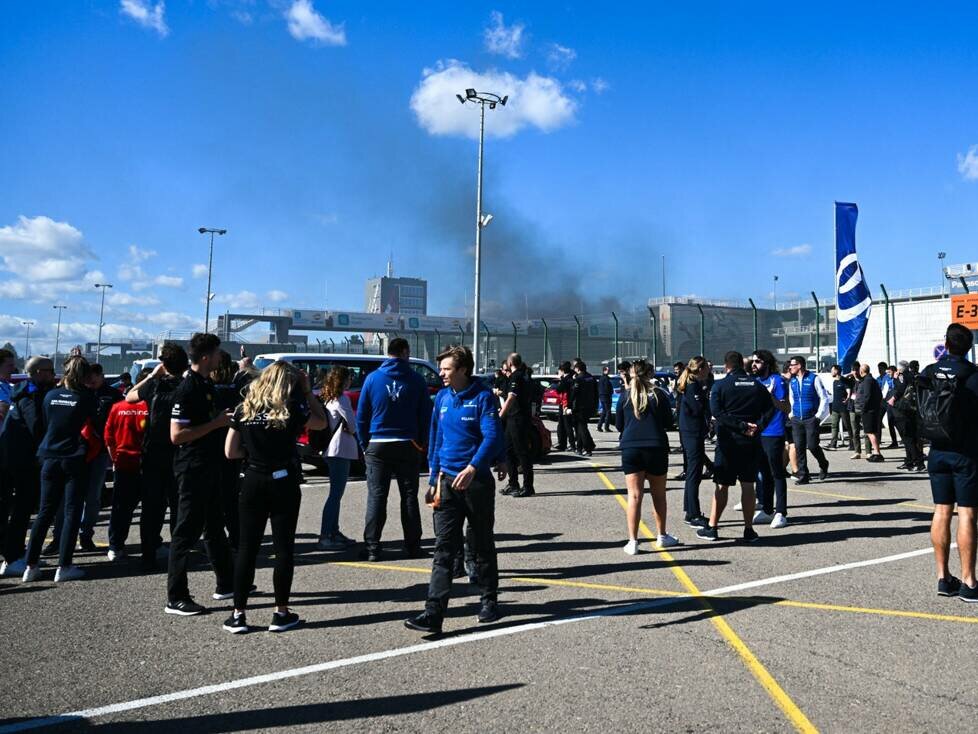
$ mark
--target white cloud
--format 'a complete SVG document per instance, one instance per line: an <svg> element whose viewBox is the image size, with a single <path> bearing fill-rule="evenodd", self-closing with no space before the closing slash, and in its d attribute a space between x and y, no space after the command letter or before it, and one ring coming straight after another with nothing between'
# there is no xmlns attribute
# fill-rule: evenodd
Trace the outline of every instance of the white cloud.
<svg viewBox="0 0 978 734"><path fill-rule="evenodd" d="M161 38L168 35L169 29L165 21L165 2L161 0L152 5L146 0L120 0L120 12L130 18L143 27L155 30Z"/></svg>
<svg viewBox="0 0 978 734"><path fill-rule="evenodd" d="M72 280L82 277L85 273L87 261L95 256L83 243L81 232L66 222L57 222L46 216L30 218L19 216L17 224L0 227L0 254L3 269L34 282L61 281Z"/></svg>
<svg viewBox="0 0 978 734"><path fill-rule="evenodd" d="M559 80L531 72L523 80L507 72L494 71L476 72L459 60L439 61L434 68L423 69L422 79L412 96L410 104L421 126L433 135L461 134L477 139L479 131L479 116L475 105L459 103L455 95L469 88L491 91L501 96L510 96L507 105L488 112L486 131L488 136L509 137L529 125L547 133L573 121L577 105L575 101L566 95Z"/></svg>
<svg viewBox="0 0 978 734"><path fill-rule="evenodd" d="M266 292L266 300L273 302L280 302L284 301L288 299L288 293L278 289L274 289Z"/></svg>
<svg viewBox="0 0 978 734"><path fill-rule="evenodd" d="M261 305L261 300L257 293L247 290L243 290L236 293L217 294L213 300L217 303L223 304L230 308L237 309L258 309Z"/></svg>
<svg viewBox="0 0 978 734"><path fill-rule="evenodd" d="M193 317L186 314L174 311L161 311L148 314L145 317L146 321L154 325L167 330L177 330L200 329L203 323L203 316Z"/></svg>
<svg viewBox="0 0 978 734"><path fill-rule="evenodd" d="M288 31L298 41L311 40L326 45L345 46L347 42L345 31L343 24L335 25L315 10L311 0L294 0L284 14L288 24Z"/></svg>
<svg viewBox="0 0 978 734"><path fill-rule="evenodd" d="M591 82L591 87L593 91L597 94L602 94L609 89L610 85L607 81L600 77L596 77Z"/></svg>
<svg viewBox="0 0 978 734"><path fill-rule="evenodd" d="M148 276L140 265L132 263L121 263L117 270L117 274L120 280L127 281L145 281Z"/></svg>
<svg viewBox="0 0 978 734"><path fill-rule="evenodd" d="M957 155L957 168L962 177L968 181L973 181L978 180L978 145L972 145L964 155L960 154Z"/></svg>
<svg viewBox="0 0 978 734"><path fill-rule="evenodd" d="M563 46L557 43L551 43L547 52L547 59L548 63L552 69L559 70L565 69L576 59L577 55L576 51L571 48Z"/></svg>
<svg viewBox="0 0 978 734"><path fill-rule="evenodd" d="M802 244L787 248L779 248L772 251L772 254L779 257L801 257L809 255L812 250L811 244Z"/></svg>
<svg viewBox="0 0 978 734"><path fill-rule="evenodd" d="M313 214L313 218L317 220L320 224L327 225L335 224L339 221L337 212L330 212L326 213L317 213Z"/></svg>
<svg viewBox="0 0 978 734"><path fill-rule="evenodd" d="M159 275L154 277L133 281L131 285L133 290L141 291L154 286L159 286L171 288L179 288L183 286L184 278L177 276Z"/></svg>
<svg viewBox="0 0 978 734"><path fill-rule="evenodd" d="M207 276L208 270L208 266L204 264L194 264L192 267L192 277L197 278L203 278Z"/></svg>
<svg viewBox="0 0 978 734"><path fill-rule="evenodd" d="M156 251L142 249L135 245L129 245L128 250L131 260L135 262L139 262L147 260L157 255Z"/></svg>
<svg viewBox="0 0 978 734"><path fill-rule="evenodd" d="M516 59L521 57L524 38L525 25L521 23L515 23L509 27L505 25L502 12L493 11L490 16L490 23L484 31L484 37L486 50L494 54L503 56L510 59Z"/></svg>
<svg viewBox="0 0 978 734"><path fill-rule="evenodd" d="M580 93L586 92L587 88L587 84L582 80L578 79L574 79L567 82L567 86L574 91Z"/></svg>
<svg viewBox="0 0 978 734"><path fill-rule="evenodd" d="M132 305L139 306L153 306L161 304L159 299L153 296L137 296L123 292L112 292L111 295L107 295L106 299L106 303L111 306L128 306Z"/></svg>

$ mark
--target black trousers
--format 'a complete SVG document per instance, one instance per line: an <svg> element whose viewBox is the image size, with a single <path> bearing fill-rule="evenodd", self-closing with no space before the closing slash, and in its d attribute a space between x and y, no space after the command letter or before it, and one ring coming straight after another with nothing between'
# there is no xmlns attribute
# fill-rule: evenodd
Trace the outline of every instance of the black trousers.
<svg viewBox="0 0 978 734"><path fill-rule="evenodd" d="M796 476L800 479L809 477L809 473L807 461L807 451L810 451L822 470L827 469L828 463L823 450L819 445L819 422L817 418L802 420L791 417L792 436L796 447L797 463L798 470Z"/></svg>
<svg viewBox="0 0 978 734"><path fill-rule="evenodd" d="M241 468L242 461L238 460L225 460L220 463L220 491L222 511L225 519L225 526L230 544L233 549L237 549L239 545L239 491Z"/></svg>
<svg viewBox="0 0 978 734"><path fill-rule="evenodd" d="M595 444L591 435L589 427L590 411L577 411L575 410L573 414L577 436L577 447L578 451L594 451Z"/></svg>
<svg viewBox="0 0 978 734"><path fill-rule="evenodd" d="M168 573L168 600L173 603L190 598L187 576L190 553L203 535L205 551L216 575L217 587L221 592L233 589L233 564L231 551L224 529L224 519L220 504L219 477L215 466L211 464L188 472L178 472L177 477L178 495L177 518L170 547Z"/></svg>
<svg viewBox="0 0 978 734"><path fill-rule="evenodd" d="M31 566L37 565L46 535L63 500L65 525L59 540L60 544L59 566L70 566L77 538L82 509L88 489L89 469L83 457L64 459L46 459L42 461L40 479L41 490L40 507L33 524L27 551L27 563Z"/></svg>
<svg viewBox="0 0 978 734"><path fill-rule="evenodd" d="M761 435L760 449L763 454L758 462L761 479L757 494L761 509L768 514L777 512L787 516L787 478L784 462L784 454L785 442L784 436L765 436Z"/></svg>
<svg viewBox="0 0 978 734"><path fill-rule="evenodd" d="M370 442L365 452L366 474L368 492L364 536L364 540L368 550L379 550L382 534L387 518L387 508L391 479L396 479L400 497L400 511L405 547L412 551L420 546L422 532L418 494L419 490L419 465L421 454L411 441Z"/></svg>
<svg viewBox="0 0 978 734"><path fill-rule="evenodd" d="M690 519L702 515L699 497L699 490L702 479L703 469L707 459L704 445L705 437L702 433L680 432L680 441L684 455L684 469L686 474L683 503L685 517Z"/></svg>
<svg viewBox="0 0 978 734"><path fill-rule="evenodd" d="M892 406L885 402L885 415L891 442L893 445L897 445L897 436L896 429L897 419L896 414ZM884 413L881 410L880 417L880 430L879 432L881 445L882 443L882 426Z"/></svg>
<svg viewBox="0 0 978 734"><path fill-rule="evenodd" d="M916 414L901 414L894 411L896 418L896 425L898 429L904 445L906 459L906 463L911 466L915 466L923 462L923 454L919 430L918 419Z"/></svg>
<svg viewBox="0 0 978 734"><path fill-rule="evenodd" d="M176 524L178 500L177 484L171 456L157 458L147 454L143 457L140 471L141 495L141 511L139 529L142 560L146 563L154 563L156 551L162 542L161 533L168 505L170 509L169 525L172 538Z"/></svg>
<svg viewBox="0 0 978 734"><path fill-rule="evenodd" d="M599 398L599 411L597 427L599 431L603 428L609 431L610 427L611 405L611 396Z"/></svg>
<svg viewBox="0 0 978 734"><path fill-rule="evenodd" d="M465 491L456 491L450 486L455 477L443 476L440 481L440 505L433 511L436 540L426 608L428 615L441 619L447 609L452 585L455 560L463 545L463 524L467 519L470 531L468 541L472 546L482 601L495 601L498 595L498 570L494 536L494 516L495 486L491 477L474 479Z"/></svg>
<svg viewBox="0 0 978 734"><path fill-rule="evenodd" d="M534 487L534 479L532 459L530 453L529 436L530 424L527 417L520 415L507 417L504 422L506 440L508 481L509 487L516 489L519 488L519 469L523 474L523 487L531 491Z"/></svg>
<svg viewBox="0 0 978 734"><path fill-rule="evenodd" d="M248 468L241 482L239 495L240 545L235 559L234 576L234 607L243 611L247 604L249 592L254 579L257 555L260 549L266 526L270 519L274 552L273 586L276 605L284 606L288 604L294 573L294 551L297 523L301 501L300 476L298 469L290 470L288 476L275 480L270 473L260 473Z"/></svg>
<svg viewBox="0 0 978 734"><path fill-rule="evenodd" d="M123 550L130 531L133 515L136 507L139 503L141 495L139 471L128 471L115 468L114 475L112 501L108 532L110 549L117 551Z"/></svg>
<svg viewBox="0 0 978 734"><path fill-rule="evenodd" d="M40 466L31 458L27 466L9 471L5 469L0 469L4 475L0 480L5 486L6 502L0 522L6 525L1 551L6 562L13 562L23 557L26 550L25 538L31 524L31 515L37 511L40 493Z"/></svg>
<svg viewBox="0 0 978 734"><path fill-rule="evenodd" d="M573 416L561 412L558 417L557 435L558 445L558 450L566 450L564 449L576 450L577 446L575 427Z"/></svg>

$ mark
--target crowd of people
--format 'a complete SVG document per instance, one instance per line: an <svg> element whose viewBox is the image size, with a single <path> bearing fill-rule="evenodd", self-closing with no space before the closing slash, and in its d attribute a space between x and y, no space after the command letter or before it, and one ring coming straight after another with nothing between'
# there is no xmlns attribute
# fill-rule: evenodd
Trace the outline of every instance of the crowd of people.
<svg viewBox="0 0 978 734"><path fill-rule="evenodd" d="M518 352L510 355L494 381L476 377L470 349L450 346L436 358L444 387L432 398L422 377L410 366L410 344L400 337L390 340L387 360L365 378L355 412L349 398L350 370L337 365L315 386L304 372L284 360L257 371L246 357L235 363L213 334L195 334L187 349L167 342L156 368L109 385L99 365L71 355L57 378L52 360L36 356L26 363L27 380L10 390L13 355L0 351L1 575L36 582L44 571L44 556L56 556L55 582L78 580L85 574L73 561L76 548L92 552L109 466L113 476L108 531L108 559L123 562L137 505L140 569L149 574L167 570L165 613L192 617L208 611L191 596L188 580L191 553L201 539L214 574L213 600L232 600L233 610L222 626L231 633L245 632L259 551L269 524L274 552L272 631L287 631L302 621L289 605L303 478L296 445L301 433L316 437L330 475L317 548L345 552L357 543L340 530L340 506L353 462L364 462L367 493L361 558L381 562L391 480L397 481L405 557L423 558L419 476L428 463L428 488L423 499L433 512L435 540L426 608L404 622L410 629L439 634L455 578L466 577L481 589L480 624L498 620L498 571L494 538L496 481L503 496L532 497L535 493L531 433L540 391ZM884 425L899 432L905 451L904 471L929 471L935 508L931 533L937 562L938 593L978 602L975 574L975 509L978 499L978 373L967 357L973 334L956 323L947 329L945 358L921 371L916 363L880 364L875 378L867 365L833 366L830 390L800 355L788 359L782 371L770 350L726 353L721 378L703 356L694 356L665 381L644 359L616 365L620 384L616 409L611 408L615 388L609 366L594 378L581 359L559 365L557 449L590 458L596 450L589 423L596 413L600 433L616 428L627 491L626 554L639 554L638 534L646 485L651 495L657 549L681 543L666 525L670 432L677 428L683 459L683 519L701 541L717 541L730 489L740 485L741 542L755 543L761 523L776 531L789 526L788 477L800 486L811 482L810 453L822 481L829 476L830 463L821 444L820 426L831 415L830 451L848 445L853 458L879 464ZM957 510L961 579L949 572L950 526ZM706 516L699 487L708 478L715 484ZM164 544L161 530L169 513L170 541Z"/></svg>

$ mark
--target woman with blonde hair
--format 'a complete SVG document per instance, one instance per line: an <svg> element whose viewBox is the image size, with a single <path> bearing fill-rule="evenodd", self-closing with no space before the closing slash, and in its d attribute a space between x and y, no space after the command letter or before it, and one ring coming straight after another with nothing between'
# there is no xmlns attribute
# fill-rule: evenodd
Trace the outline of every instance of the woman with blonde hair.
<svg viewBox="0 0 978 734"><path fill-rule="evenodd" d="M41 465L41 484L40 507L31 531L23 577L24 582L35 581L39 575L39 563L43 543L63 499L65 524L59 539L60 547L59 562L55 577L56 582L75 580L84 577L84 572L72 564L74 550L77 539L82 508L87 493L90 469L85 460L87 445L81 434L83 427L96 416L99 404L95 394L87 385L91 372L91 365L82 356L68 358L64 365L64 377L61 385L49 391L44 399L43 407L46 429L37 452Z"/></svg>
<svg viewBox="0 0 978 734"><path fill-rule="evenodd" d="M322 406L313 398L307 375L288 363L279 361L267 367L251 385L242 403L235 409L225 443L225 455L229 460L244 459L239 501L240 543L234 568L234 612L222 625L228 632L239 633L248 631L245 612L255 573L256 559L267 522L271 521L274 555L273 584L276 608L268 629L274 632L285 631L299 624L300 619L288 606L294 570L293 552L301 497L299 460L296 449L296 439L303 429L319 430L325 427L326 421Z"/></svg>
<svg viewBox="0 0 978 734"><path fill-rule="evenodd" d="M622 452L622 468L625 476L628 493L627 522L629 539L623 549L626 554L633 555L638 553L638 530L640 522L642 499L647 479L652 494L653 512L657 533L656 548L661 549L677 546L680 542L666 532L666 475L668 468L669 441L666 432L673 424L673 417L667 396L661 389L653 385L653 370L646 360L638 360L631 365L628 393L620 397L616 413L616 426L621 435L619 441Z"/></svg>
<svg viewBox="0 0 978 734"><path fill-rule="evenodd" d="M339 526L340 505L349 476L351 462L359 458L359 444L356 429L356 421L351 402L345 393L352 385L352 374L349 368L335 365L324 379L319 398L325 406L327 421L326 430L328 441L324 454L329 473L330 489L323 508L319 541L317 547L322 550L345 550L356 543L341 533Z"/></svg>
<svg viewBox="0 0 978 734"><path fill-rule="evenodd" d="M702 514L699 498L699 489L703 474L703 469L706 462L705 441L709 428L711 417L707 384L709 373L708 363L702 355L691 358L679 378L677 388L679 394L678 407L680 442L683 448L685 465L684 510L684 522L691 527L705 527L709 520Z"/></svg>

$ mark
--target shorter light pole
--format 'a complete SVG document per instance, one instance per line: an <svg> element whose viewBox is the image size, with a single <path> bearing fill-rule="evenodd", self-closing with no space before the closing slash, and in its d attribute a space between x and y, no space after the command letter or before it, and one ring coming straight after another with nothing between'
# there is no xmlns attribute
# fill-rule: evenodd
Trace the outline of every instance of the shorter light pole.
<svg viewBox="0 0 978 734"><path fill-rule="evenodd" d="M946 252L942 251L937 252L937 257L939 261L941 276L940 284L941 296L943 297L944 293L944 289L946 278L943 263L943 261L946 257Z"/></svg>
<svg viewBox="0 0 978 734"><path fill-rule="evenodd" d="M62 312L68 307L65 305L54 305L53 308L58 310L58 316L56 334L56 341L54 353L54 358L55 368L57 368L58 360L58 354L60 338L60 329L62 317Z"/></svg>
<svg viewBox="0 0 978 734"><path fill-rule="evenodd" d="M100 284L96 283L94 287L102 289L100 312L98 328L97 348L96 357L96 364L100 363L102 335L102 329L104 325L104 310L105 292L107 288L112 288L113 284Z"/></svg>
<svg viewBox="0 0 978 734"><path fill-rule="evenodd" d="M779 280L779 276L774 274L773 279L773 289L772 293L773 299L773 304L774 310L777 310L777 284Z"/></svg>
<svg viewBox="0 0 978 734"><path fill-rule="evenodd" d="M207 291L205 299L205 312L204 333L208 333L209 327L209 310L210 302L213 296L211 292L214 234L223 235L227 233L226 229L200 227L197 231L201 234L210 234L210 240L208 266L208 270Z"/></svg>
<svg viewBox="0 0 978 734"><path fill-rule="evenodd" d="M31 327L36 323L33 321L23 321L22 325L26 326L25 351L25 355L24 360L26 369L26 363L30 355L30 333Z"/></svg>

